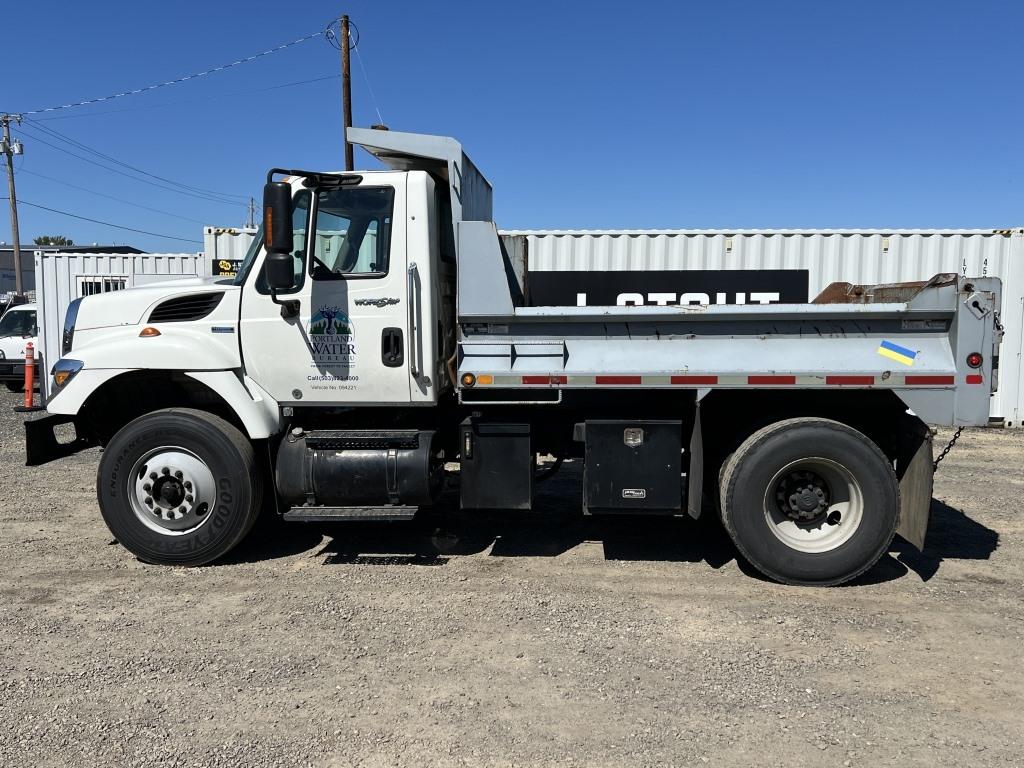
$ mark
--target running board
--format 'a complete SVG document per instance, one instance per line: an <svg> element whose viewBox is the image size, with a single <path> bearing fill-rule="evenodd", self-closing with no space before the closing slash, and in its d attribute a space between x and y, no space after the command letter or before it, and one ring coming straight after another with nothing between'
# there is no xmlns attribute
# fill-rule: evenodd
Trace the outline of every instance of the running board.
<svg viewBox="0 0 1024 768"><path fill-rule="evenodd" d="M301 506L292 508L283 514L283 519L287 521L310 522L355 522L378 521L399 521L412 520L420 507L414 506L356 507Z"/></svg>

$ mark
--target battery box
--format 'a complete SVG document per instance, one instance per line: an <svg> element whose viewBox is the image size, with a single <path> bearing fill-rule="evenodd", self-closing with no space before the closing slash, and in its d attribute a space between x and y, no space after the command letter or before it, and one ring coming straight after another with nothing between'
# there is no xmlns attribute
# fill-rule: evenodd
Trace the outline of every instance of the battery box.
<svg viewBox="0 0 1024 768"><path fill-rule="evenodd" d="M460 424L461 475L460 479L461 509L495 510L500 509L530 510L532 505L534 469L534 462L529 424L490 423L471 416Z"/></svg>

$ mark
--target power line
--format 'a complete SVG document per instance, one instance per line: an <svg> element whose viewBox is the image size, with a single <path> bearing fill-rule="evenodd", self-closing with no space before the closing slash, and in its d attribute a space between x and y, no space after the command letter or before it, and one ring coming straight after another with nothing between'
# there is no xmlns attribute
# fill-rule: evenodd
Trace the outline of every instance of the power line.
<svg viewBox="0 0 1024 768"><path fill-rule="evenodd" d="M148 177L195 192L226 198L237 198L244 201L244 196L196 187L172 180L149 172L113 157L88 146L45 125L36 125L32 120L24 120L33 127L57 139L103 159Z"/></svg>
<svg viewBox="0 0 1024 768"><path fill-rule="evenodd" d="M234 207L242 205L243 203L224 199L204 194L200 194L154 182L125 172L76 153L45 140L34 134L25 134L38 142L83 161L138 182L147 184L168 191L206 201Z"/></svg>
<svg viewBox="0 0 1024 768"><path fill-rule="evenodd" d="M323 35L323 31L319 31L244 58L238 59L229 63L200 72L187 75L181 77L135 89L116 93L110 95L54 106L21 112L24 115L34 115L83 106L112 100L123 97L135 95L178 84L199 78L235 67L278 52Z"/></svg>
<svg viewBox="0 0 1024 768"><path fill-rule="evenodd" d="M23 173L50 181L70 188L75 189L138 208L202 225L206 225L206 222L150 207L81 186L36 172L22 169L18 173Z"/></svg>
<svg viewBox="0 0 1024 768"><path fill-rule="evenodd" d="M161 238L193 243L202 243L202 241L157 233L129 227L82 216L19 199L19 204L24 205L97 224L118 229ZM0 198L6 200L7 198Z"/></svg>
<svg viewBox="0 0 1024 768"><path fill-rule="evenodd" d="M192 99L188 99L109 110L76 114L55 115L50 117L35 118L31 121L37 125L42 122L61 120L86 118L127 112L144 111L156 109L165 109L184 104L191 104L219 100L229 96L250 94L338 79L341 74L332 74L324 76L259 88L228 91Z"/></svg>
<svg viewBox="0 0 1024 768"><path fill-rule="evenodd" d="M379 122L381 125L385 124L376 98L368 77L367 72L360 53L358 46L354 47L357 60L359 63L363 78L374 106L376 112L378 116Z"/></svg>

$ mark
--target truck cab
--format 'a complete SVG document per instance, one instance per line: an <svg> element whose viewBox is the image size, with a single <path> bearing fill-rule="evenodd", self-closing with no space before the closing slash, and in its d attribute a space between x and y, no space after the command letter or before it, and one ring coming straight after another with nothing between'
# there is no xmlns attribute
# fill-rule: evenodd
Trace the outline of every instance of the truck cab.
<svg viewBox="0 0 1024 768"><path fill-rule="evenodd" d="M921 283L874 286L833 284L809 305L529 307L525 244L503 244L492 219L491 186L453 138L351 128L347 137L381 160L386 170L341 173L275 167L266 174L263 226L235 277L187 279L76 300L65 317L61 359L52 366L46 416L26 422L27 463L40 464L90 445L104 446L97 477L100 513L120 543L144 561L198 566L220 558L240 542L264 508L290 522L408 520L440 502L445 487L458 491L458 504L467 514L539 512L533 486L565 463L581 465L574 504L581 515L719 515L740 552L767 576L786 583L828 585L852 579L878 561L897 532L922 547L931 499L931 424L984 425L997 380L999 280L943 274ZM77 439L58 444L53 427L71 422Z"/></svg>

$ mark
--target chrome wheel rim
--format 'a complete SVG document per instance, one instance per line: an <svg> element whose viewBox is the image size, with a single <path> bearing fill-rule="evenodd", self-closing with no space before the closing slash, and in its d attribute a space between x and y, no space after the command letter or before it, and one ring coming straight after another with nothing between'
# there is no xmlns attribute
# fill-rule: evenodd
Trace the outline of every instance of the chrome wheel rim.
<svg viewBox="0 0 1024 768"><path fill-rule="evenodd" d="M161 447L145 453L135 464L128 480L128 495L135 515L147 528L164 535L182 535L200 528L210 517L215 502L216 486L214 475L205 462L191 451L178 447Z"/></svg>
<svg viewBox="0 0 1024 768"><path fill-rule="evenodd" d="M803 553L814 554L835 550L850 540L858 530L864 518L864 495L859 483L849 469L836 461L820 457L810 457L791 462L778 471L768 485L764 499L764 515L769 528L780 541L790 548Z"/></svg>

